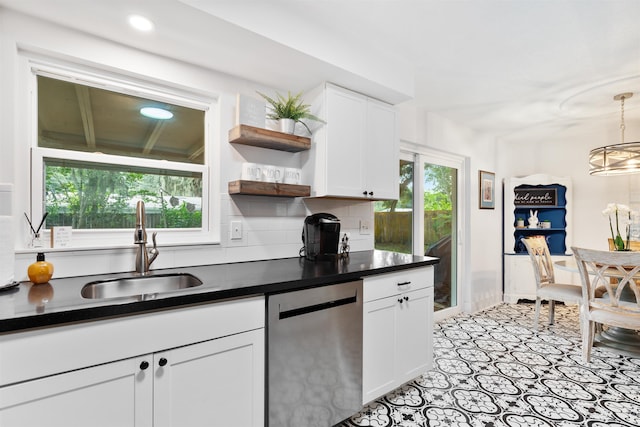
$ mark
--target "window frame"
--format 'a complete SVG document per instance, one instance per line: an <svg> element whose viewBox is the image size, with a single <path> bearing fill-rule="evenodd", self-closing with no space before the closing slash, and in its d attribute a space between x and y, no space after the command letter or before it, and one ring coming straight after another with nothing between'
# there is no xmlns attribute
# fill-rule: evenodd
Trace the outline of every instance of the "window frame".
<svg viewBox="0 0 640 427"><path fill-rule="evenodd" d="M148 232L158 231L158 246L177 245L220 244L220 206L221 200L217 182L212 172L214 165L220 165L214 158L214 112L218 112L218 100L208 95L181 89L164 82L160 84L103 70L84 67L77 65L27 58L28 77L30 129L31 137L28 145L30 166L29 181L30 218L40 219L44 213L44 159L48 158L117 165L131 165L156 169L194 172L202 174L202 227L187 229L148 229ZM162 160L39 147L38 142L38 106L37 79L38 75L173 104L204 111L204 164L186 163ZM90 248L101 249L131 246L133 241L133 229L73 229L73 246L67 249ZM49 241L50 231L45 229L42 235L44 241ZM27 248L26 241L16 246Z"/></svg>

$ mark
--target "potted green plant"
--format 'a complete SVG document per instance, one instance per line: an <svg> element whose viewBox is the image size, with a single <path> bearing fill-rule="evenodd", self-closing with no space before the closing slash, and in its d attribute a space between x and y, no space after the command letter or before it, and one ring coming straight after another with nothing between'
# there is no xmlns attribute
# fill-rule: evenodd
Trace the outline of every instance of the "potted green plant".
<svg viewBox="0 0 640 427"><path fill-rule="evenodd" d="M311 135L311 131L303 119L315 121L322 123L327 123L310 112L310 105L304 103L302 99L303 92L293 95L289 91L286 98L277 92L275 99L260 92L256 92L266 100L270 107L271 112L267 114L267 118L278 121L282 132L293 134L295 127L295 123L301 123Z"/></svg>
<svg viewBox="0 0 640 427"><path fill-rule="evenodd" d="M524 218L518 217L516 221L516 227L520 228L524 228Z"/></svg>

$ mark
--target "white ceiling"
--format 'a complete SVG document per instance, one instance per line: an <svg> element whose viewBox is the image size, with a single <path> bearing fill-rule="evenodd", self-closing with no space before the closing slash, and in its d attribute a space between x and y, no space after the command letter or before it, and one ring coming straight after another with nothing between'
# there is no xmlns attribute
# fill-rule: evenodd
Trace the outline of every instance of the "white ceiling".
<svg viewBox="0 0 640 427"><path fill-rule="evenodd" d="M640 114L640 0L253 0L0 0L0 5L30 14L101 37L255 81L265 85L292 91L307 89L326 79L395 103L408 102L478 130L505 135L524 129L565 127L596 118L619 119L619 103L612 100L616 93L633 92L636 96L626 102L626 115L629 121ZM128 28L124 17L129 13L145 14L155 22L154 34L140 35Z"/></svg>

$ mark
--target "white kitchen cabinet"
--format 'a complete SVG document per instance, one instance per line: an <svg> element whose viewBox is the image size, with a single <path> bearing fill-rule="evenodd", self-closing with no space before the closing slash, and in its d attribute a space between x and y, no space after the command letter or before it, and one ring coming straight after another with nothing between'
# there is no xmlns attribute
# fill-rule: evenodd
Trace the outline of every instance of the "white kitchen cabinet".
<svg viewBox="0 0 640 427"><path fill-rule="evenodd" d="M0 422L3 427L49 426L177 426L210 424L243 427L264 425L264 298L251 298L243 300L212 304L130 317L7 335L0 339ZM34 348L39 348L37 364L31 366ZM68 369L68 358L73 361L74 369ZM148 353L138 354L145 347Z"/></svg>
<svg viewBox="0 0 640 427"><path fill-rule="evenodd" d="M73 427L77 426L108 427L143 427L152 425L149 410L152 404L152 376L150 372L141 371L139 366L146 358L140 357L124 360L7 386L0 388L0 425L8 427ZM47 356L43 353L42 363L47 363Z"/></svg>
<svg viewBox="0 0 640 427"><path fill-rule="evenodd" d="M216 425L234 427L264 427L264 330L256 330L154 354L154 364L157 368L154 379L154 427L176 427L206 425Z"/></svg>
<svg viewBox="0 0 640 427"><path fill-rule="evenodd" d="M396 110L391 106L375 100L369 99L367 105L367 137L363 147L363 151L365 155L365 187L370 198L396 200L399 196L399 141L396 128Z"/></svg>
<svg viewBox="0 0 640 427"><path fill-rule="evenodd" d="M393 106L362 95L327 83L320 88L309 93L314 113L325 120L326 124L320 126L314 131L311 149L301 154L304 182L312 182L312 197L338 197L377 200L398 198L399 162L399 142L397 134L397 125L396 112Z"/></svg>
<svg viewBox="0 0 640 427"><path fill-rule="evenodd" d="M432 360L432 324L434 293L432 287L398 295L398 299L403 298L404 302L397 304L399 309L396 346L397 350L397 384L403 384L419 376L431 368Z"/></svg>
<svg viewBox="0 0 640 427"><path fill-rule="evenodd" d="M0 388L0 425L25 427L60 426L103 426L107 427L146 426L192 426L205 424L243 427L263 425L263 330L257 330L147 355L65 373Z"/></svg>
<svg viewBox="0 0 640 427"><path fill-rule="evenodd" d="M398 305L396 298L390 297L363 304L363 405L395 388L396 380L396 336Z"/></svg>
<svg viewBox="0 0 640 427"><path fill-rule="evenodd" d="M363 328L363 404L370 402L420 375L430 369L433 357L432 348L433 316L433 267L424 267L396 273L392 273L365 278L363 291L364 299Z"/></svg>

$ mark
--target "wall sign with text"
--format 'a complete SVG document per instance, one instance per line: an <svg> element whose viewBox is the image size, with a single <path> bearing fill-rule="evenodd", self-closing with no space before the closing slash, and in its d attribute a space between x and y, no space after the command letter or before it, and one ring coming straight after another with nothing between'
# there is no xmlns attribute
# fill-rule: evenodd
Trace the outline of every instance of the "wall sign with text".
<svg viewBox="0 0 640 427"><path fill-rule="evenodd" d="M557 206L557 188L552 188L521 187L514 190L514 204L517 206Z"/></svg>

